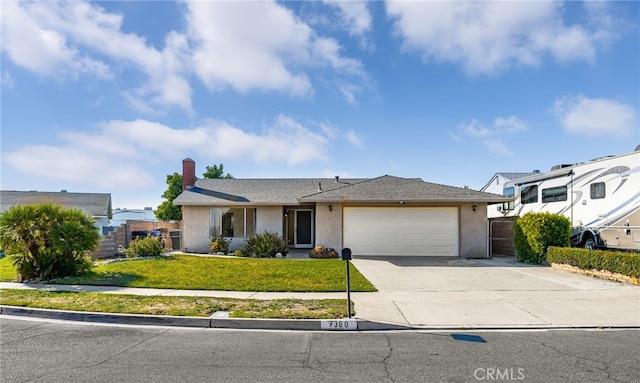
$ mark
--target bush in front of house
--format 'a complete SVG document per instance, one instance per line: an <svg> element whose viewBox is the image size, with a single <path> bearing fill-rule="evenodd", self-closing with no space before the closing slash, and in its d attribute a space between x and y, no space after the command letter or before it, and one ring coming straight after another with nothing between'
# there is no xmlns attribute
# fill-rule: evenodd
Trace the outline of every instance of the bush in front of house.
<svg viewBox="0 0 640 383"><path fill-rule="evenodd" d="M553 247L548 247L547 258L548 263L565 264L577 267L584 270L588 270L592 269L608 271L612 273L617 273L634 278L640 278L640 253L634 252L615 251L605 250L589 250L581 248Z"/></svg>
<svg viewBox="0 0 640 383"><path fill-rule="evenodd" d="M567 247L570 245L571 225L569 219L562 215L553 213L543 212L539 213L528 213L522 216L516 218L514 226L514 244L516 259L521 262L539 264L545 261L548 247L553 246Z"/></svg>
<svg viewBox="0 0 640 383"><path fill-rule="evenodd" d="M339 256L335 249L331 248L327 248L323 246L317 246L315 247L309 251L309 256L310 258L319 259L324 259L339 258Z"/></svg>
<svg viewBox="0 0 640 383"><path fill-rule="evenodd" d="M0 214L0 249L4 250L9 257L9 261L14 265L21 278L46 280L61 277L78 275L89 271L92 265L86 253L96 248L101 238L94 224L95 220L92 216L78 209L66 209L61 206L49 203L34 205L20 205L14 206Z"/></svg>
<svg viewBox="0 0 640 383"><path fill-rule="evenodd" d="M210 244L210 250L212 254L214 254L221 253L226 254L229 252L229 248L231 241L226 239L222 236L212 237Z"/></svg>
<svg viewBox="0 0 640 383"><path fill-rule="evenodd" d="M144 238L138 238L134 239L130 242L129 246L126 250L126 254L127 258L147 257L158 256L162 255L164 251L164 246L161 240L157 238L151 237Z"/></svg>
<svg viewBox="0 0 640 383"><path fill-rule="evenodd" d="M255 234L249 237L244 247L244 251L252 257L263 258L275 258L279 252L285 258L289 250L284 239L276 234L265 231L264 233L259 234Z"/></svg>
<svg viewBox="0 0 640 383"><path fill-rule="evenodd" d="M234 251L233 254L235 257L250 257L250 254L243 248L242 248Z"/></svg>

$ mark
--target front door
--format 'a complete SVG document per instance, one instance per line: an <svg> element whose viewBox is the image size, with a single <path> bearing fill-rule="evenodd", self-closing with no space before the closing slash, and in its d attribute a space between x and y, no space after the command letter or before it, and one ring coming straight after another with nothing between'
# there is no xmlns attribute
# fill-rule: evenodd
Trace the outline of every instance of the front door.
<svg viewBox="0 0 640 383"><path fill-rule="evenodd" d="M313 247L313 210L295 210L295 226L294 230L295 234L295 248L309 248Z"/></svg>

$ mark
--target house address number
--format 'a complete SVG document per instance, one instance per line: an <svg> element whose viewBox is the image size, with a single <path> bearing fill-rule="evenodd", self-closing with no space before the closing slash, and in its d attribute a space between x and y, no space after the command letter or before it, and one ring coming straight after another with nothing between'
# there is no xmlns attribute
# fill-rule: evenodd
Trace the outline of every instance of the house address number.
<svg viewBox="0 0 640 383"><path fill-rule="evenodd" d="M328 330L347 331L351 330L352 331L357 330L357 320L353 319L345 319L341 320L321 320L321 330Z"/></svg>

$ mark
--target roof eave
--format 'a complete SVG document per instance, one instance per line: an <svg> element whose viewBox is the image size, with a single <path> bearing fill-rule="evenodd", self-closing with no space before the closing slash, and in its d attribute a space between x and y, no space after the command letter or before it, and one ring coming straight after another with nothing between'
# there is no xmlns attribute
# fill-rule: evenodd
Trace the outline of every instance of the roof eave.
<svg viewBox="0 0 640 383"><path fill-rule="evenodd" d="M304 199L303 202L326 203L403 203L401 202L408 203L496 203L511 202L515 199L510 197L506 197L504 198L484 198L480 199L468 198L440 198L418 199L413 198L401 199L403 198L395 199L339 199L335 198L329 199Z"/></svg>
<svg viewBox="0 0 640 383"><path fill-rule="evenodd" d="M179 206L238 206L238 207L242 206L246 207L255 206L297 206L302 204L312 202L308 201L298 202L290 201L282 202L284 201L268 202L236 202L222 201L218 202L208 201L194 201L178 202L177 204L174 199L174 205Z"/></svg>

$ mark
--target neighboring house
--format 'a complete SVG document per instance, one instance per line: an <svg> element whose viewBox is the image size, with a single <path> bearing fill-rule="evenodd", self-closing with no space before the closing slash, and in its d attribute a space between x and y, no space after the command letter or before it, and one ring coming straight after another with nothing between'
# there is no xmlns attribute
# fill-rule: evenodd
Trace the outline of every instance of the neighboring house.
<svg viewBox="0 0 640 383"><path fill-rule="evenodd" d="M6 191L2 190L0 193L0 212L4 212L13 206L20 205L32 205L44 203L53 203L69 209L79 209L88 213L94 217L95 221L95 226L100 229L102 235L103 228L109 226L109 222L112 212L111 195L107 193L73 193L64 191L58 192L16 191Z"/></svg>
<svg viewBox="0 0 640 383"><path fill-rule="evenodd" d="M232 249L240 247L250 235L267 231L283 236L291 248L309 248L318 245L340 249L348 246L356 256L455 256L479 258L488 258L487 204L512 201L500 195L387 175L368 179L214 179L195 180L195 163L190 159L183 160L183 192L173 202L183 207L183 250L190 252L208 252L210 239L216 235L232 239Z"/></svg>
<svg viewBox="0 0 640 383"><path fill-rule="evenodd" d="M112 217L109 222L109 226L116 227L125 224L129 221L154 222L158 222L158 220L155 216L153 209L150 207L146 207L143 209L126 209L116 208L113 212Z"/></svg>
<svg viewBox="0 0 640 383"><path fill-rule="evenodd" d="M540 174L540 171L535 170L532 172L502 172L496 173L486 185L482 188L480 190L484 192L502 195L509 197L514 197L514 194L506 193L504 189L506 183L536 174ZM502 217L503 215L498 209L499 205L494 205L487 211L488 218L493 218Z"/></svg>

